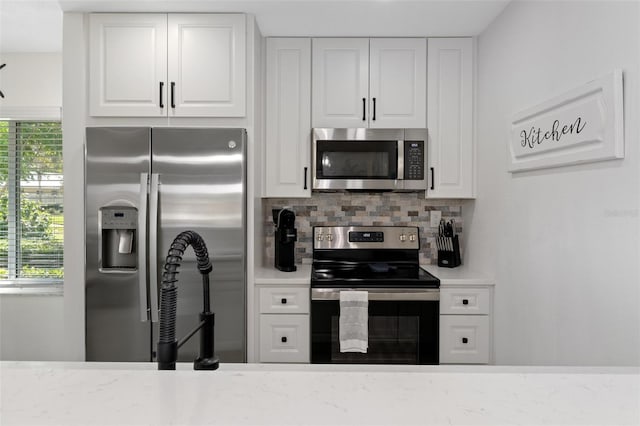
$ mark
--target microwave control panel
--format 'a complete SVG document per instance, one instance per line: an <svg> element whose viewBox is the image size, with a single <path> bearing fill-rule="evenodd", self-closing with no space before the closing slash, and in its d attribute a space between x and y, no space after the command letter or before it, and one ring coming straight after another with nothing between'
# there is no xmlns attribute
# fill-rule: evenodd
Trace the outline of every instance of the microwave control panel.
<svg viewBox="0 0 640 426"><path fill-rule="evenodd" d="M424 141L404 141L404 180L424 180L425 172L425 167L424 163L425 159L424 145L425 145Z"/></svg>

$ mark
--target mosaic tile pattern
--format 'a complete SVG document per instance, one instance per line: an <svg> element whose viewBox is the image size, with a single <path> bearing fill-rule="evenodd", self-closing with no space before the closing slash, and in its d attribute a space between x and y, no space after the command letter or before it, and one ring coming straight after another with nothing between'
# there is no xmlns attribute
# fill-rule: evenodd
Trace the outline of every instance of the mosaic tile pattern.
<svg viewBox="0 0 640 426"><path fill-rule="evenodd" d="M266 264L273 264L275 227L272 217L272 209L289 208L295 212L298 237L296 244L296 264L311 263L312 251L312 227L320 226L418 226L420 237L420 262L426 264L437 264L437 250L434 243L439 229L430 227L430 212L436 210L441 211L443 220L455 219L456 231L462 240L461 200L426 200L423 193L386 193L315 193L310 199L263 199L263 211L266 246L264 255Z"/></svg>

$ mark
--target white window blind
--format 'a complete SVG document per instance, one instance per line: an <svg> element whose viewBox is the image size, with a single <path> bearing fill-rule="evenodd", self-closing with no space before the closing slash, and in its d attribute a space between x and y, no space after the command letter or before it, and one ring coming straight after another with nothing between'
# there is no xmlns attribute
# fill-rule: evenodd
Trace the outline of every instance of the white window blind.
<svg viewBox="0 0 640 426"><path fill-rule="evenodd" d="M62 134L60 122L48 121L0 121L0 285L9 286L37 284L46 285L63 283L63 207Z"/></svg>

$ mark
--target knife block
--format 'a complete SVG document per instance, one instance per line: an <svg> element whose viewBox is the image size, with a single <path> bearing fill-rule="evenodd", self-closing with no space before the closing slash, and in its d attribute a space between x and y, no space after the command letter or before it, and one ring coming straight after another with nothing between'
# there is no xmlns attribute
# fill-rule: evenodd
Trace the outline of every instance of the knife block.
<svg viewBox="0 0 640 426"><path fill-rule="evenodd" d="M461 263L460 249L459 245L458 234L453 237L449 237L447 238L451 243L453 250L438 250L438 266L451 268L459 266Z"/></svg>

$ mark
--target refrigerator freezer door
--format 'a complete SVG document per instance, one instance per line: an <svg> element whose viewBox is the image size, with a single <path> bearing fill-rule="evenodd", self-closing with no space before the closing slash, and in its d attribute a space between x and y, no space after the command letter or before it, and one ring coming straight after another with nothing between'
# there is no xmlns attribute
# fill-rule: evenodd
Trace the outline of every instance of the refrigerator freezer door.
<svg viewBox="0 0 640 426"><path fill-rule="evenodd" d="M245 266L246 225L245 212L246 207L245 158L246 134L244 129L221 129L153 128L152 133L152 173L159 175L158 248L158 285L162 279L162 268L171 243L178 234L186 230L192 230L201 235L207 246L213 267L211 275L211 307L216 316L215 325L215 350L221 362L244 362L246 358L246 320L245 293L246 289ZM198 324L198 314L203 308L202 276L197 269L194 251L190 247L185 254L179 271L176 338L180 339ZM179 350L179 361L193 361L199 354L199 339L196 335ZM155 341L159 334L154 332Z"/></svg>
<svg viewBox="0 0 640 426"><path fill-rule="evenodd" d="M141 263L138 253L144 246L144 225L138 215L145 207L146 196L141 194L143 174L150 171L150 128L87 128L86 135L85 213L86 219L86 360L91 361L150 361L151 352L150 323L140 319L147 317L147 303L139 287L140 271L146 268L145 262ZM120 253L118 234L132 232L131 253ZM125 266L117 259L134 259Z"/></svg>

